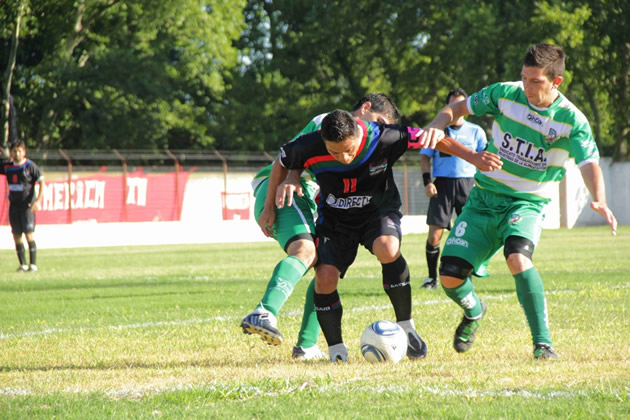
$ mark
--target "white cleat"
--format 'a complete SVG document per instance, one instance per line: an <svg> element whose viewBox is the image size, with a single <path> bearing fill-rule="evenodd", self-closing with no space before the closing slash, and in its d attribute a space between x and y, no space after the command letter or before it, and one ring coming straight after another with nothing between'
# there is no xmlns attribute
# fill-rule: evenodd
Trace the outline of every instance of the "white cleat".
<svg viewBox="0 0 630 420"><path fill-rule="evenodd" d="M343 343L339 343L328 347L331 363L341 362L348 363L348 351L346 345Z"/></svg>
<svg viewBox="0 0 630 420"><path fill-rule="evenodd" d="M292 354L292 358L302 360L314 360L326 358L329 356L319 349L317 345L311 347L307 348L300 346L294 346Z"/></svg>

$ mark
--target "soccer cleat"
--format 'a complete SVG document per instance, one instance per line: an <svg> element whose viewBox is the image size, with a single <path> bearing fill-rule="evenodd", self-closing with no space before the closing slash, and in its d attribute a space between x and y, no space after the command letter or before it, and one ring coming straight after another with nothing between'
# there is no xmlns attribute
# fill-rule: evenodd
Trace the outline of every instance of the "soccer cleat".
<svg viewBox="0 0 630 420"><path fill-rule="evenodd" d="M305 348L301 346L294 346L292 354L292 358L296 359L305 360L315 360L325 358L327 357L326 353L320 350L317 345L311 347Z"/></svg>
<svg viewBox="0 0 630 420"><path fill-rule="evenodd" d="M347 363L348 359L348 351L346 345L343 343L339 343L328 347L328 349L331 363L342 362Z"/></svg>
<svg viewBox="0 0 630 420"><path fill-rule="evenodd" d="M535 345L534 352L534 357L536 360L553 359L557 359L558 357L551 346L545 343L539 343Z"/></svg>
<svg viewBox="0 0 630 420"><path fill-rule="evenodd" d="M413 329L409 329L406 333L408 338L407 357L413 360L417 359L421 359L425 357L427 353L427 347L425 342L421 338L417 332Z"/></svg>
<svg viewBox="0 0 630 420"><path fill-rule="evenodd" d="M36 272L38 271L38 267L34 264L31 264L28 269L28 271L32 272Z"/></svg>
<svg viewBox="0 0 630 420"><path fill-rule="evenodd" d="M29 268L29 266L27 265L21 265L21 267L20 265L16 271L17 272L27 272Z"/></svg>
<svg viewBox="0 0 630 420"><path fill-rule="evenodd" d="M456 330L454 338L454 347L457 352L462 353L467 351L472 345L474 341L476 332L482 319L485 315L487 308L485 302L480 300L482 307L482 313L478 318L473 320L468 318L464 315L462 320Z"/></svg>
<svg viewBox="0 0 630 420"><path fill-rule="evenodd" d="M437 287L437 280L438 279L429 277L430 278L425 279L423 285L420 287L427 289L436 289Z"/></svg>
<svg viewBox="0 0 630 420"><path fill-rule="evenodd" d="M262 308L258 308L243 319L240 325L244 334L256 334L260 335L262 340L268 344L276 346L281 344L283 340L283 337L276 327L277 325L277 321L274 315L270 312Z"/></svg>

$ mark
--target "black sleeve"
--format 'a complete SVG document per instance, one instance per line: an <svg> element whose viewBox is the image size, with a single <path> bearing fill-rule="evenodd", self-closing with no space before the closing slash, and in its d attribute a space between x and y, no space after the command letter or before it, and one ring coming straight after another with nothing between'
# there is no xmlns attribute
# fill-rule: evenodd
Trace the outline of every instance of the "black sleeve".
<svg viewBox="0 0 630 420"><path fill-rule="evenodd" d="M40 169L35 163L31 161L32 164L28 166L30 166L31 175L34 183L38 181L41 177L42 175Z"/></svg>
<svg viewBox="0 0 630 420"><path fill-rule="evenodd" d="M315 150L320 143L323 144L319 131L315 132L305 134L285 144L280 150L280 162L282 166L288 169L303 169L306 161L317 154Z"/></svg>
<svg viewBox="0 0 630 420"><path fill-rule="evenodd" d="M392 154L398 157L402 156L408 148L414 148L415 143L417 143L419 135L422 131L411 127L396 125L382 125L382 129L381 142L392 150Z"/></svg>

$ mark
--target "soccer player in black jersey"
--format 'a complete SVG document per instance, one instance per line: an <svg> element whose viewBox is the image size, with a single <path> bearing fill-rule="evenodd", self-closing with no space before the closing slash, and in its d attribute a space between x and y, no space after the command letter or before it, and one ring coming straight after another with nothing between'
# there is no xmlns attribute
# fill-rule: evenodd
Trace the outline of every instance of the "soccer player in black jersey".
<svg viewBox="0 0 630 420"><path fill-rule="evenodd" d="M35 221L35 212L40 208L45 186L41 172L38 166L26 157L26 147L23 141L19 140L10 145L11 160L3 160L0 166L0 175L6 175L9 191L9 218L20 266L17 271L37 271L36 258L36 244L34 239ZM27 264L25 253L25 247L22 241L22 235L26 236L29 248L29 264ZM35 184L39 184L39 189L36 196Z"/></svg>
<svg viewBox="0 0 630 420"><path fill-rule="evenodd" d="M432 147L468 160L485 171L500 168L500 157L486 152L475 152L448 138L442 139L439 144L427 144L421 129L356 120L347 111L337 110L325 116L320 131L306 134L281 148L280 161L284 170L308 169L314 173L320 186L320 198L316 230L318 258L316 269L315 304L319 322L329 347L329 355L332 362L347 361L347 348L343 342L341 328L342 308L337 288L338 283L354 260L360 243L376 256L382 266L383 286L394 308L397 323L404 329L408 337L407 356L413 360L426 357L427 347L416 331L412 315L412 298L408 265L400 252L401 230L401 199L393 177L392 166L408 148ZM300 195L301 185L295 177L290 177L277 189L276 206L290 205L294 191Z"/></svg>

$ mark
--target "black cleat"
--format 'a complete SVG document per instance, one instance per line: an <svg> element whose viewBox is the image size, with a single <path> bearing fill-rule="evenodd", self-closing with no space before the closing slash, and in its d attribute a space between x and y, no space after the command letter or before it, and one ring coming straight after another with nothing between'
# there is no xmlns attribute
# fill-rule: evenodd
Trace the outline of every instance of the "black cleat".
<svg viewBox="0 0 630 420"><path fill-rule="evenodd" d="M427 348L426 344L415 330L411 330L407 332L408 342L407 353L407 357L412 360L423 359L427 354Z"/></svg>
<svg viewBox="0 0 630 420"><path fill-rule="evenodd" d="M437 280L438 279L429 277L430 278L425 279L423 285L420 287L427 289L436 289L437 287Z"/></svg>
<svg viewBox="0 0 630 420"><path fill-rule="evenodd" d="M534 357L536 360L553 359L557 359L558 356L550 345L543 343L539 343L535 345L534 352Z"/></svg>
<svg viewBox="0 0 630 420"><path fill-rule="evenodd" d="M479 326L480 322L484 317L487 309L487 306L484 301L480 301L482 308L482 313L476 320L472 320L464 316L456 330L454 338L454 347L457 352L462 353L467 351L472 345L474 341L476 332Z"/></svg>

